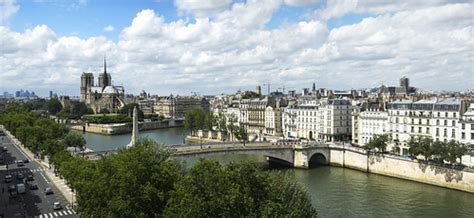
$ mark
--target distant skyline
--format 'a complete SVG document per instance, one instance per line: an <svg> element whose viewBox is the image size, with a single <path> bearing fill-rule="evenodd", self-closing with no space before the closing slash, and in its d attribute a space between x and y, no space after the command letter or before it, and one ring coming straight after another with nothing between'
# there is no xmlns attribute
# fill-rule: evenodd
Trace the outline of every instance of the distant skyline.
<svg viewBox="0 0 474 218"><path fill-rule="evenodd" d="M207 94L233 93L237 90L254 90L256 86L270 83L273 90L284 86L286 90L310 87L315 81L318 88L345 89L371 87L382 85L397 85L400 76L408 76L412 86L427 90L449 90L458 91L474 89L474 3L468 0L401 1L311 0L236 0L129 0L69 0L0 0L1 21L0 26L0 93L26 89L35 91L39 96L48 96L50 90L63 95L79 95L80 75L84 72L93 72L96 78L103 70L103 57L107 54L107 64L115 85L124 85L126 93L138 94L142 89L149 93L162 95L177 94L188 95L192 92Z"/></svg>

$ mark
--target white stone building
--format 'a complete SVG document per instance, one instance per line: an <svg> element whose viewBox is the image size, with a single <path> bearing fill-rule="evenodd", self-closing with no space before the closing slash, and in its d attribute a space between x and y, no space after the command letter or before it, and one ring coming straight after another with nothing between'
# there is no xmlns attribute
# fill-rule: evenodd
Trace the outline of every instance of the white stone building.
<svg viewBox="0 0 474 218"><path fill-rule="evenodd" d="M447 99L440 100L436 99L432 99L430 100L421 100L416 102L412 102L407 100L390 102L388 106L389 124L389 134L391 134L393 142L395 143L390 146L399 146L403 155L408 154L408 149L407 142L411 136L421 136L430 137L434 140L446 141L454 140L458 140L459 134L458 122L463 110L463 104L461 100Z"/></svg>
<svg viewBox="0 0 474 218"><path fill-rule="evenodd" d="M469 107L465 113L461 116L461 118L458 123L459 140L461 143L474 145L474 103L471 103Z"/></svg>
<svg viewBox="0 0 474 218"><path fill-rule="evenodd" d="M369 109L359 113L358 122L358 142L361 146L367 143L373 138L373 135L378 134L385 134L388 130L388 112L375 109Z"/></svg>

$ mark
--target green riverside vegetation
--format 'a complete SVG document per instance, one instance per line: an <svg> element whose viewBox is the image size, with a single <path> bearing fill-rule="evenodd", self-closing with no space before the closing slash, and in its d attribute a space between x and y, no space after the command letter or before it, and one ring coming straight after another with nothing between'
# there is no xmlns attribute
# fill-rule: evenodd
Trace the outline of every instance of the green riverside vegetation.
<svg viewBox="0 0 474 218"><path fill-rule="evenodd" d="M85 143L80 134L72 133L65 127L49 119L29 111L24 105L13 104L0 114L0 124L2 124L29 148L41 156L48 155L56 170L66 179L77 195L77 211L84 217L273 217L315 217L317 213L306 190L287 173L275 171L265 171L253 163L231 163L223 166L217 161L202 159L188 170L183 163L172 158L172 151L148 139L141 140L135 147L120 150L115 154L104 156L95 161L89 161L79 156L73 155L64 149L69 146L82 148Z"/></svg>

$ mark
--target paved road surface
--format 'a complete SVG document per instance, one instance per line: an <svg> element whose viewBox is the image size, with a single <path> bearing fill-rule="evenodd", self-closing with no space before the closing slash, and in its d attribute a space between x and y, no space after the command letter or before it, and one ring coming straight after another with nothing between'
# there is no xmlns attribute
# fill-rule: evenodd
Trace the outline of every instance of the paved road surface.
<svg viewBox="0 0 474 218"><path fill-rule="evenodd" d="M23 166L17 166L16 161L27 159L27 156L13 144L12 144L6 136L0 136L0 147L6 147L7 151L0 151L0 155L8 165L8 169L6 169L6 165L0 165L0 184L2 187L2 191L0 194L0 214L2 214L6 217L79 217L75 212L68 204L65 198L60 192L45 175L45 170L34 161L31 160ZM12 196L8 191L8 186L21 183L23 182L26 186L26 193L21 195L15 194ZM18 173L23 173L23 175L33 174L34 178L34 181L17 180ZM54 202L60 202L63 207L61 210L53 210L52 206ZM5 183L4 177L8 174L13 175L13 181L9 183ZM53 189L54 194L50 195L45 195L44 190L47 186ZM37 190L30 190L29 188L30 184L36 184L39 189Z"/></svg>

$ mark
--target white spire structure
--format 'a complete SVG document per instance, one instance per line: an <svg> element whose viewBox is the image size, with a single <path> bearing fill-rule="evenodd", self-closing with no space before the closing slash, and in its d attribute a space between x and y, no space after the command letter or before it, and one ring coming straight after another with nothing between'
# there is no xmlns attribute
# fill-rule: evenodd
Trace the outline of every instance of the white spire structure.
<svg viewBox="0 0 474 218"><path fill-rule="evenodd" d="M137 143L138 139L138 116L137 109L138 108L134 107L133 114L133 123L132 136L131 141L127 146L127 148L129 148L133 146Z"/></svg>

